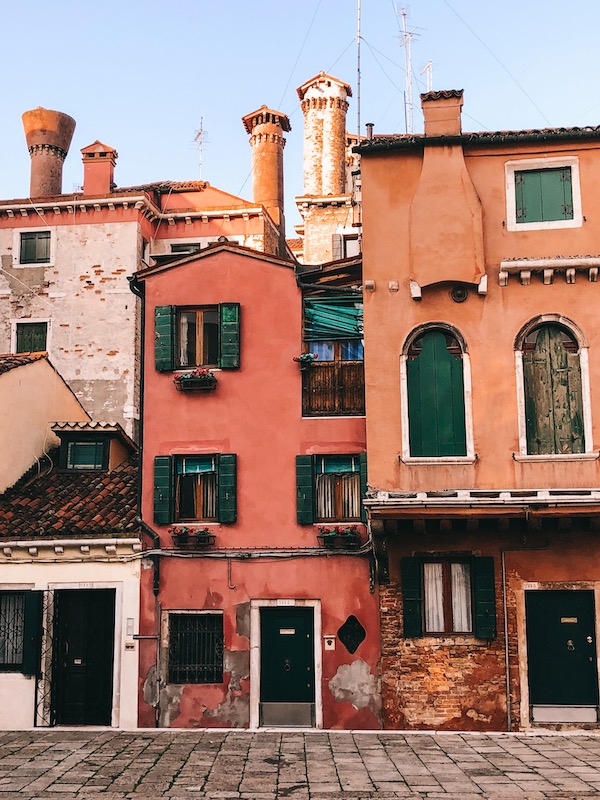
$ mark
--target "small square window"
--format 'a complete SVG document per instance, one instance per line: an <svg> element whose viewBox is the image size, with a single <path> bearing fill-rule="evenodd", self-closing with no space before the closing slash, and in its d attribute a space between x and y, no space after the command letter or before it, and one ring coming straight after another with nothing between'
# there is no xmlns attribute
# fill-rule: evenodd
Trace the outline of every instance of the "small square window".
<svg viewBox="0 0 600 800"><path fill-rule="evenodd" d="M70 441L67 445L66 468L70 470L86 471L87 470L101 470L106 468L105 461L105 441Z"/></svg>
<svg viewBox="0 0 600 800"><path fill-rule="evenodd" d="M170 244L171 253L176 254L191 254L199 252L201 248L200 242L191 242L187 243Z"/></svg>
<svg viewBox="0 0 600 800"><path fill-rule="evenodd" d="M47 344L48 322L16 322L16 353L42 352L47 350Z"/></svg>
<svg viewBox="0 0 600 800"><path fill-rule="evenodd" d="M583 221L579 174L579 163L576 157L550 158L527 159L510 161L505 163L507 216L506 226L509 231L540 230L574 227L580 227Z"/></svg>
<svg viewBox="0 0 600 800"><path fill-rule="evenodd" d="M168 682L175 684L211 684L223 682L223 658L224 646L223 617L221 613L170 613L169 618L168 674Z"/></svg>
<svg viewBox="0 0 600 800"><path fill-rule="evenodd" d="M20 264L42 264L50 262L50 254L51 234L48 229L43 231L29 231L20 233L20 255L19 260Z"/></svg>

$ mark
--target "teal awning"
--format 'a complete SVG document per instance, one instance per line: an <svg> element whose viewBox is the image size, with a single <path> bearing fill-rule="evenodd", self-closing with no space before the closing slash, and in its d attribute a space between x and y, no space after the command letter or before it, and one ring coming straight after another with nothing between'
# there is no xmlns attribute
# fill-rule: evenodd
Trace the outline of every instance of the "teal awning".
<svg viewBox="0 0 600 800"><path fill-rule="evenodd" d="M304 337L305 341L318 340L354 339L363 337L363 309L362 300L356 297L333 298L320 298L306 299L304 305Z"/></svg>

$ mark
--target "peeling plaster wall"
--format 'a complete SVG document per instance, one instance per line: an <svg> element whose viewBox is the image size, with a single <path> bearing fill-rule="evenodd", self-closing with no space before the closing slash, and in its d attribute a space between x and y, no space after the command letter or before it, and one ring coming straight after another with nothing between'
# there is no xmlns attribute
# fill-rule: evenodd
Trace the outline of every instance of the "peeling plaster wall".
<svg viewBox="0 0 600 800"><path fill-rule="evenodd" d="M12 248L18 246L18 229L0 229L0 251L2 271L0 275L0 352L10 352L14 321L49 320L48 352L51 362L74 390L79 400L94 419L119 422L133 436L138 413L136 349L136 328L137 298L130 292L127 277L137 270L139 263L138 222L120 222L115 223L58 225L49 227L53 241L51 250L53 262L46 266L17 266Z"/></svg>

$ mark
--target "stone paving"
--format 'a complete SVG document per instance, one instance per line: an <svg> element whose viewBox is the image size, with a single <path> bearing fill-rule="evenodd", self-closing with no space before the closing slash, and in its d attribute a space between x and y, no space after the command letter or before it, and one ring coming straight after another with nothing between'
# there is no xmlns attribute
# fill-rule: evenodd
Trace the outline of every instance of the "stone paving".
<svg viewBox="0 0 600 800"><path fill-rule="evenodd" d="M592 734L527 735L523 734L446 734L369 732L275 731L253 732L206 730L196 731L144 731L130 732L53 729L21 732L0 732L0 800L206 800L273 800L280 797L295 800L391 800L396 797L405 800L532 800L590 798L600 793L600 736Z"/></svg>

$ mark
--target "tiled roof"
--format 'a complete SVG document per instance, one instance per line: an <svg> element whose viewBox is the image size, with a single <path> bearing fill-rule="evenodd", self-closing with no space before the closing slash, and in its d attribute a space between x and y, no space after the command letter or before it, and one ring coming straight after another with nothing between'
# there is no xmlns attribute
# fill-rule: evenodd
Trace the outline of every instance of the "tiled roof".
<svg viewBox="0 0 600 800"><path fill-rule="evenodd" d="M6 373L14 369L39 360L47 358L47 352L39 352L37 353L5 354L0 354L0 374Z"/></svg>
<svg viewBox="0 0 600 800"><path fill-rule="evenodd" d="M82 473L57 471L58 448L52 452L52 468L36 477L34 468L15 485L0 496L0 539L48 538L116 536L138 532L140 528L137 518L137 459L133 458L109 472Z"/></svg>
<svg viewBox="0 0 600 800"><path fill-rule="evenodd" d="M61 433L80 432L89 432L112 433L132 451L137 449L136 445L125 432L119 424L114 422L96 421L63 421L51 423L51 430L60 437Z"/></svg>

